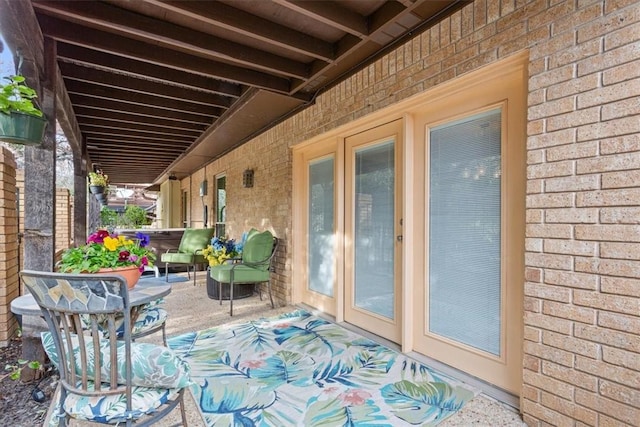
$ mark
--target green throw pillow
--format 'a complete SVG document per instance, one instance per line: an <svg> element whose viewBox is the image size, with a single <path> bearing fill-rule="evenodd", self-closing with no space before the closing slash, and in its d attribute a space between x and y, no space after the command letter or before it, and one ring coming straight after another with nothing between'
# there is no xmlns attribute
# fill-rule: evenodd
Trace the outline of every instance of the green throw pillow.
<svg viewBox="0 0 640 427"><path fill-rule="evenodd" d="M183 388L192 384L190 377L190 366L178 356L169 348L158 345L146 343L131 343L132 385L153 388ZM56 351L53 337L50 332L41 332L41 338L44 349L54 365L59 368L59 358ZM125 341L117 341L118 376L117 380L119 384L125 384ZM105 363L101 366L101 376L106 382L110 378L109 349L108 341L100 339L100 348L102 359ZM93 342L89 339L86 343L86 353L89 360L94 360ZM79 347L77 337L73 337L72 342L76 359L79 363ZM88 372L90 379L94 380L94 372ZM80 367L76 365L76 373L81 374Z"/></svg>

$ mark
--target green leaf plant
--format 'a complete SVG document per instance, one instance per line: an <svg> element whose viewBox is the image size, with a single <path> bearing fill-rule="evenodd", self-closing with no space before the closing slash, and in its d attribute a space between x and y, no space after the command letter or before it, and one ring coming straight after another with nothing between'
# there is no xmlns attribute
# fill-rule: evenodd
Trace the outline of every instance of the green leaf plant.
<svg viewBox="0 0 640 427"><path fill-rule="evenodd" d="M9 82L4 84L0 84L0 112L7 114L15 112L42 117L43 113L35 106L33 101L37 96L36 91L25 84L26 79L22 76L16 75L3 78Z"/></svg>

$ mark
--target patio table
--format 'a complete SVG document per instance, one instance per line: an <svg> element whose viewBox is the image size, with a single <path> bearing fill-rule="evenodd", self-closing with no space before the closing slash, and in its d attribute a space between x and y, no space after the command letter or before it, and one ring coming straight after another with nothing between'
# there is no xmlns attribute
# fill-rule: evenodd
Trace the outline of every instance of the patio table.
<svg viewBox="0 0 640 427"><path fill-rule="evenodd" d="M18 316L19 323L22 329L22 355L24 360L36 360L42 363L46 360L40 337L40 332L48 330L48 327L42 316L40 308L31 294L26 294L12 300L10 308L12 313ZM141 278L133 289L129 291L130 306L134 309L132 313L132 321L137 315L137 310L136 308L168 295L171 291L171 284L167 284L165 281L155 278ZM25 381L36 379L36 372L31 369L23 369L21 378Z"/></svg>
<svg viewBox="0 0 640 427"><path fill-rule="evenodd" d="M129 299L131 307L139 306L154 301L167 295L171 292L171 285L161 280L153 278L142 279L136 284L134 288L129 291ZM24 316L41 316L41 312L40 308L31 294L26 294L14 299L11 303L11 310L14 314Z"/></svg>

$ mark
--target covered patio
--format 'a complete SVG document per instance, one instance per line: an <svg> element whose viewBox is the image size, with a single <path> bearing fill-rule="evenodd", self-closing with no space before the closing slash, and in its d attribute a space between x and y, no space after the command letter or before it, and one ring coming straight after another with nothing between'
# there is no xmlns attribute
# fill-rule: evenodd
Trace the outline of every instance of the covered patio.
<svg viewBox="0 0 640 427"><path fill-rule="evenodd" d="M146 185L164 200L161 228L212 227L235 239L251 228L271 231L280 243L271 279L278 312L303 306L341 325L377 335L406 355L424 357L459 374L459 379L484 383L484 392L518 409L527 425L638 425L640 283L638 241L639 189L638 30L640 11L636 1L475 0L471 1L255 1L183 2L110 0L90 2L0 0L0 30L31 86L35 87L49 124L42 146L25 148L24 237L19 248L16 220L15 164L7 150L2 151L7 185L0 190L4 215L6 269L0 268L5 294L0 296L0 341L15 335L18 325L6 307L20 292L18 269L52 270L56 259L55 122L59 123L74 150L73 237L81 243L97 224L99 205L87 192L87 174L99 168L115 183ZM183 295L194 304L212 305L198 284Z"/></svg>
<svg viewBox="0 0 640 427"><path fill-rule="evenodd" d="M310 307L287 305L272 309L267 299L261 300L257 294L249 298L238 300L236 312L232 321L228 315L228 301L221 307L217 302L202 297L206 285L204 280L199 280L197 286L193 286L185 274L180 273L174 280L171 294L164 298L170 319L167 324L167 336L172 337L216 327L253 321L263 318L274 318L280 315L290 313L300 308L305 308L313 311ZM439 425L446 427L461 427L471 425L486 425L506 427L515 427L524 425L516 410L486 395L482 394L465 405L463 409ZM189 426L198 427L206 427L196 401L190 393L185 400ZM357 328L351 328L355 332L374 339L394 349L399 350L396 345ZM170 425L179 421L179 413L175 411L169 417L161 422L159 426ZM145 338L143 342L152 342L161 345L161 335L155 334ZM71 426L86 424L72 422ZM192 315L199 312L198 316Z"/></svg>

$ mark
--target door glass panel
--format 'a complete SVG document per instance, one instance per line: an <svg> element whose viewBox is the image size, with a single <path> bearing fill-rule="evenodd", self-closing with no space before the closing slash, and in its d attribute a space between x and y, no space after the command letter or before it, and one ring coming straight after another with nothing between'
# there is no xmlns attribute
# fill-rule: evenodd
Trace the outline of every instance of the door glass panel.
<svg viewBox="0 0 640 427"><path fill-rule="evenodd" d="M310 290L332 297L333 293L335 276L334 218L334 158L328 158L309 163L309 209L308 228L309 232L308 249L308 270L309 274L308 285Z"/></svg>
<svg viewBox="0 0 640 427"><path fill-rule="evenodd" d="M429 331L495 355L500 355L501 307L501 110L494 110L434 128L430 131L429 166L429 304Z"/></svg>
<svg viewBox="0 0 640 427"><path fill-rule="evenodd" d="M358 150L355 154L355 219L354 241L355 249L355 306L392 319L394 319L394 241L394 202L395 198L394 185L394 141L390 140L379 144Z"/></svg>
<svg viewBox="0 0 640 427"><path fill-rule="evenodd" d="M221 176L216 178L216 224L215 226L216 230L216 236L225 236L226 208L226 176Z"/></svg>

